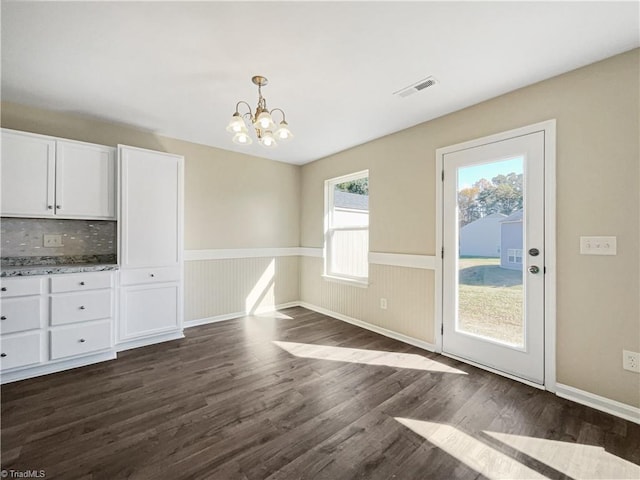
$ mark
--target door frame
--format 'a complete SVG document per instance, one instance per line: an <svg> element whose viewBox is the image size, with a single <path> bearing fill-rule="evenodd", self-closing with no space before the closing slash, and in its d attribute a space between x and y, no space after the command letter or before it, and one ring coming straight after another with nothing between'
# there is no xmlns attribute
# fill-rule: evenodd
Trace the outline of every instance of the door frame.
<svg viewBox="0 0 640 480"><path fill-rule="evenodd" d="M556 388L556 119L545 121L445 147L436 149L436 241L434 323L435 352L472 364L478 367L533 386L555 392ZM442 349L443 307L443 253L443 227L444 205L443 192L444 154L485 145L537 132L544 132L544 210L545 214L544 225L545 257L544 318L544 382L542 386L489 367L443 353Z"/></svg>

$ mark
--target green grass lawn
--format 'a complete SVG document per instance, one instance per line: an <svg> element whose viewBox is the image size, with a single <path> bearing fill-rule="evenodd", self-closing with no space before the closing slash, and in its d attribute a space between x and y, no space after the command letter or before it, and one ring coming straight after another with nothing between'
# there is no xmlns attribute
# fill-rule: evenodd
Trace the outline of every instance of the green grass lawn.
<svg viewBox="0 0 640 480"><path fill-rule="evenodd" d="M459 314L460 328L465 331L518 345L523 345L523 300L522 271L504 269L499 266L500 258L459 258Z"/></svg>

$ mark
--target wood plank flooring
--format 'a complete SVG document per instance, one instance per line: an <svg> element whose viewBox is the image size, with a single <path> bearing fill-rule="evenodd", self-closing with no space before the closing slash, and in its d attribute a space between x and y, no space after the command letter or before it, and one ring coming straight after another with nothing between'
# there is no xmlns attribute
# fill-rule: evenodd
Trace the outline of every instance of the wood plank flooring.
<svg viewBox="0 0 640 480"><path fill-rule="evenodd" d="M270 316L248 317L187 329L185 339L122 352L117 360L2 386L1 462L4 470L43 470L47 478L60 479L349 479L604 478L640 478L640 426L464 364L410 346L296 306Z"/></svg>

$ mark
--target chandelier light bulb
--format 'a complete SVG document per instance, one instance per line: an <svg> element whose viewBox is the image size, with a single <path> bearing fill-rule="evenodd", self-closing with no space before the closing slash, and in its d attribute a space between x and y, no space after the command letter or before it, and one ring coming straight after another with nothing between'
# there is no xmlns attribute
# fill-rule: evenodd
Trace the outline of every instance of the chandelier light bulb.
<svg viewBox="0 0 640 480"><path fill-rule="evenodd" d="M236 133L244 131L246 132L246 126L244 121L238 112L235 112L226 129L229 133Z"/></svg>
<svg viewBox="0 0 640 480"><path fill-rule="evenodd" d="M235 134L232 140L235 143L241 145L248 145L252 143L252 139L251 138L246 131L244 132L239 132Z"/></svg>
<svg viewBox="0 0 640 480"><path fill-rule="evenodd" d="M290 140L293 136L293 135L289 129L288 126L287 122L283 120L284 121L280 122L278 130L276 130L275 135L275 136L278 140L282 140L285 141Z"/></svg>
<svg viewBox="0 0 640 480"><path fill-rule="evenodd" d="M266 131L262 136L260 140L261 144L266 147L275 147L277 144L273 135L271 131Z"/></svg>
<svg viewBox="0 0 640 480"><path fill-rule="evenodd" d="M258 116L255 123L257 127L263 130L270 130L274 127L274 123L271 116L268 111L262 111Z"/></svg>

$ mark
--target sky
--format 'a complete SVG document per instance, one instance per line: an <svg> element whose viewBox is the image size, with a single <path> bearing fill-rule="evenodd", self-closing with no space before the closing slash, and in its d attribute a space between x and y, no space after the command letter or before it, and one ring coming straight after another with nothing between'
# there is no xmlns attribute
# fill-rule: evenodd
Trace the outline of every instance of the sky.
<svg viewBox="0 0 640 480"><path fill-rule="evenodd" d="M466 167L458 169L458 180L459 190L465 188L471 187L475 182L482 178L489 180L500 174L506 175L510 173L514 173L519 174L523 173L523 166L522 157L519 157L505 161L494 162Z"/></svg>

